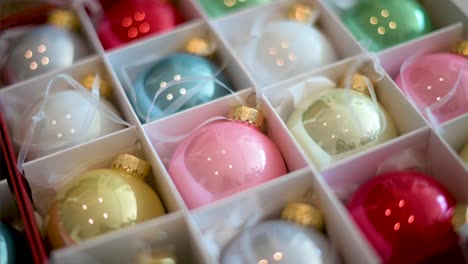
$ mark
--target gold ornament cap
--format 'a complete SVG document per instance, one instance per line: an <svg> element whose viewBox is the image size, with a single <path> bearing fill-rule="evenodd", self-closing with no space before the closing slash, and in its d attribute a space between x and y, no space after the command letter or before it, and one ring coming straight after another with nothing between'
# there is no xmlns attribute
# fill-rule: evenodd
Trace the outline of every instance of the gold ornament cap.
<svg viewBox="0 0 468 264"><path fill-rule="evenodd" d="M298 3L291 6L288 11L288 18L302 23L305 23L310 20L311 17L315 8L314 6Z"/></svg>
<svg viewBox="0 0 468 264"><path fill-rule="evenodd" d="M99 92L101 97L102 96L108 98L112 93L112 88L110 84L106 81L103 79L101 79L100 82ZM80 82L84 87L90 91L91 91L95 80L96 79L94 75L90 74L88 74L82 78Z"/></svg>
<svg viewBox="0 0 468 264"><path fill-rule="evenodd" d="M305 203L299 202L295 202L287 205L283 210L281 216L282 219L290 221L306 226L311 226L316 228L322 230L324 226L324 221L323 216L321 212L318 208Z"/></svg>
<svg viewBox="0 0 468 264"><path fill-rule="evenodd" d="M137 261L138 264L176 264L176 257L173 253L166 251L161 251L159 252L143 252L138 254Z"/></svg>
<svg viewBox="0 0 468 264"><path fill-rule="evenodd" d="M455 232L458 232L463 225L468 224L468 204L464 203L461 203L456 205L453 213L451 222Z"/></svg>
<svg viewBox="0 0 468 264"><path fill-rule="evenodd" d="M199 37L192 37L192 38L188 40L185 46L185 51L191 54L193 54L206 57L213 55L215 50L214 46L210 43L207 39Z"/></svg>
<svg viewBox="0 0 468 264"><path fill-rule="evenodd" d="M53 25L57 27L64 28L73 31L73 30L77 30L79 27L79 22L78 18L74 12L67 10L53 10L49 15L47 21L47 23Z"/></svg>
<svg viewBox="0 0 468 264"><path fill-rule="evenodd" d="M459 42L455 44L455 45L451 50L451 52L465 57L468 57L468 41L459 41Z"/></svg>
<svg viewBox="0 0 468 264"><path fill-rule="evenodd" d="M229 114L228 117L233 120L247 123L256 127L261 131L264 131L264 117L262 112L256 109L242 105L241 105L234 107Z"/></svg>
<svg viewBox="0 0 468 264"><path fill-rule="evenodd" d="M351 89L357 92L363 93L364 94L370 97L368 82L370 82L369 78L361 74L353 74L352 78L351 79ZM344 87L345 85L345 81L344 79L340 81L339 85L340 87Z"/></svg>
<svg viewBox="0 0 468 264"><path fill-rule="evenodd" d="M149 172L151 167L149 163L141 159L129 154L119 154L112 162L111 168L122 171L127 174L137 177L143 180L147 176Z"/></svg>

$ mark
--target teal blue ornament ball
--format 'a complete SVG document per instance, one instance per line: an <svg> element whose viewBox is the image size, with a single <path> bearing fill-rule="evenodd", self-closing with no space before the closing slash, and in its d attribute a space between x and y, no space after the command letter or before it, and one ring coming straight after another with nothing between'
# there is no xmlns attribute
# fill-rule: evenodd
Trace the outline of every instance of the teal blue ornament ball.
<svg viewBox="0 0 468 264"><path fill-rule="evenodd" d="M361 0L354 6L345 10L342 15L342 20L354 36L359 41L370 51L379 51L409 40L416 38L428 33L432 30L432 26L430 18L423 6L417 0Z"/></svg>
<svg viewBox="0 0 468 264"><path fill-rule="evenodd" d="M220 71L220 67L204 57L182 53L176 53L163 58L157 62L146 72L140 75L134 84L136 99L133 105L140 120L145 123L148 116L150 120L159 119L174 113L182 111L224 96L230 93L226 88L216 82L215 78L224 85L230 88L232 87L224 74ZM155 96L160 90L160 94L156 98L153 106L153 100Z"/></svg>
<svg viewBox="0 0 468 264"><path fill-rule="evenodd" d="M27 244L25 239L20 232L5 223L0 222L0 264L31 263L29 248Z"/></svg>

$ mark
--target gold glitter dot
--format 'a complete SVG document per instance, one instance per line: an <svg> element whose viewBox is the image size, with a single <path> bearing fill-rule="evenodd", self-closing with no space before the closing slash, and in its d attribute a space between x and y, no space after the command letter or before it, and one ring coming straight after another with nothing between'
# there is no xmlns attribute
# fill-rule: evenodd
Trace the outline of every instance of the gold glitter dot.
<svg viewBox="0 0 468 264"><path fill-rule="evenodd" d="M397 27L397 26L396 22L392 21L389 23L389 27L392 29L396 29Z"/></svg>
<svg viewBox="0 0 468 264"><path fill-rule="evenodd" d="M276 65L279 66L283 66L284 64L284 60L280 58L279 57L276 61Z"/></svg>
<svg viewBox="0 0 468 264"><path fill-rule="evenodd" d="M44 65L50 64L49 63L49 58L48 57L44 57L41 59L41 63Z"/></svg>
<svg viewBox="0 0 468 264"><path fill-rule="evenodd" d="M389 11L385 9L384 8L381 12L381 16L384 17L388 17L389 15Z"/></svg>
<svg viewBox="0 0 468 264"><path fill-rule="evenodd" d="M46 50L46 46L43 44L42 44L38 46L38 52L41 53L45 52Z"/></svg>
<svg viewBox="0 0 468 264"><path fill-rule="evenodd" d="M378 33L381 35L385 34L385 28L383 27L379 27L378 29Z"/></svg>
<svg viewBox="0 0 468 264"><path fill-rule="evenodd" d="M370 19L370 23L373 25L376 25L378 23L378 19L376 17L372 16Z"/></svg>
<svg viewBox="0 0 468 264"><path fill-rule="evenodd" d="M33 54L31 50L28 50L26 51L24 56L26 57L24 58L31 58Z"/></svg>
<svg viewBox="0 0 468 264"><path fill-rule="evenodd" d="M31 62L30 65L30 69L32 70L36 70L38 65L37 64L36 62Z"/></svg>
<svg viewBox="0 0 468 264"><path fill-rule="evenodd" d="M273 56L273 55L277 55L277 49L275 48L270 48L269 50L269 54Z"/></svg>

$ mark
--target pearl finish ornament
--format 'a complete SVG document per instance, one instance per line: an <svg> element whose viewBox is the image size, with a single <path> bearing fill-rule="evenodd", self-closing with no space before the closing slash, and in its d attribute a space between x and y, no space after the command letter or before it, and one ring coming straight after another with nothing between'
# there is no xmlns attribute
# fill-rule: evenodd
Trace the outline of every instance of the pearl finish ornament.
<svg viewBox="0 0 468 264"><path fill-rule="evenodd" d="M453 230L451 222L456 199L440 184L433 179L423 174L416 172L393 172L374 177L362 185L348 202L347 206L351 215L364 234L380 255L384 263L433 263L458 263L453 253L441 258L445 252L458 250L458 239ZM435 258L439 258L444 262L435 262Z"/></svg>
<svg viewBox="0 0 468 264"><path fill-rule="evenodd" d="M261 264L276 263L280 264L299 263L306 263L329 264L340 263L338 255L332 245L324 235L318 231L305 225L301 220L310 216L302 215L296 219L292 219L292 222L281 220L271 220L252 227L245 230L239 235L233 239L223 251L221 257L221 263L226 264L249 263Z"/></svg>
<svg viewBox="0 0 468 264"><path fill-rule="evenodd" d="M118 112L110 102L101 97L95 106L86 91L70 90L63 90L49 94L43 110L45 117L37 123L34 129L32 140L28 153L28 159L32 159L47 155L73 146L114 132L124 128L123 126L110 119L98 106L105 107L115 115L119 116ZM40 100L36 101L22 119L15 121L13 128L14 133L13 140L19 147L25 143L27 133L29 132L34 123L34 118L39 112L44 102L44 98L40 98Z"/></svg>
<svg viewBox="0 0 468 264"><path fill-rule="evenodd" d="M320 168L324 168L336 161L350 156L396 137L397 133L392 120L384 108L373 102L365 93L368 87L353 86L353 90L347 90L340 88L332 88L323 90L303 100L297 104L294 111L290 116L287 122L288 127L311 161ZM361 80L366 77L356 74L353 78L356 84L362 83Z"/></svg>
<svg viewBox="0 0 468 264"><path fill-rule="evenodd" d="M199 3L206 13L212 18L220 17L239 10L257 5L262 4L270 3L272 0L199 0Z"/></svg>
<svg viewBox="0 0 468 264"><path fill-rule="evenodd" d="M77 59L83 57L89 53L88 46L80 35L73 31L79 25L76 17L71 11L58 10L52 12L48 20L48 25L37 26L14 41L9 48L5 65L2 70L2 79L5 83L9 84L39 75L45 72L71 66Z"/></svg>
<svg viewBox="0 0 468 264"><path fill-rule="evenodd" d="M371 51L378 51L426 34L432 30L431 22L427 13L421 4L414 0L399 0L395 1L379 0L361 0L354 6L343 11L342 18L347 27L358 40Z"/></svg>
<svg viewBox="0 0 468 264"><path fill-rule="evenodd" d="M312 15L312 10L309 13L299 12L296 7L296 12L289 13L290 20L276 21L269 23L263 27L257 37L250 38L248 44L242 43L243 54L244 60L252 72L255 72L255 78L265 85L274 83L285 80L293 76L312 69L329 64L337 60L337 56L332 46L326 36L321 33L316 27L303 23L305 18Z"/></svg>
<svg viewBox="0 0 468 264"><path fill-rule="evenodd" d="M98 27L97 32L102 43L105 49L113 48L134 40L171 30L183 21L179 13L171 2L160 0L120 0L105 11L105 16Z"/></svg>
<svg viewBox="0 0 468 264"><path fill-rule="evenodd" d="M468 113L468 69L468 59L462 56L446 53L435 53L420 56L409 62L405 62L401 72L395 79L397 84L400 88L408 97L412 99L416 106L424 116L430 120L430 116L425 110L432 106L431 115L439 122L444 122L466 113Z"/></svg>
<svg viewBox="0 0 468 264"><path fill-rule="evenodd" d="M271 140L259 130L263 125L263 115L255 109L243 106L237 106L231 113L230 117L232 121L220 121L208 124L194 131L190 135L177 145L169 164L168 171L178 190L182 196L188 208L193 209L278 177L287 173L286 167L280 152Z"/></svg>
<svg viewBox="0 0 468 264"><path fill-rule="evenodd" d="M145 161L128 154L119 154L113 162L111 169L97 169L88 171L80 175L58 193L56 200L49 210L46 222L45 233L52 247L57 248L68 246L104 234L149 220L164 214L165 210L158 196L144 180L150 170L150 165Z"/></svg>
<svg viewBox="0 0 468 264"><path fill-rule="evenodd" d="M150 120L158 119L179 111L182 111L229 94L228 90L216 83L214 79L207 79L204 77L215 78L227 86L231 86L227 79L222 72L217 75L218 67L213 63L207 59L200 56L183 53L176 53L163 58L154 64L155 65L137 79L134 86L136 97L136 103L134 107L138 116L142 122L146 122L148 114ZM186 97L187 101L179 107L171 111L166 112L165 110L181 97ZM168 86L171 81L183 81L184 78L195 78L193 80ZM153 100L156 93L160 92L153 106ZM152 105L152 111L149 110Z"/></svg>

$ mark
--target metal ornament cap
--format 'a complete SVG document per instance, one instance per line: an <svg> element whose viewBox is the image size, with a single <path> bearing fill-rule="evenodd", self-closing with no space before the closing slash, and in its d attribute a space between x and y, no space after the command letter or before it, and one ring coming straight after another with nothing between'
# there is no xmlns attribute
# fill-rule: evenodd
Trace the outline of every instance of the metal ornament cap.
<svg viewBox="0 0 468 264"><path fill-rule="evenodd" d="M468 57L468 41L459 41L451 50L452 53L460 55L466 57Z"/></svg>
<svg viewBox="0 0 468 264"><path fill-rule="evenodd" d="M151 166L149 163L144 160L141 159L129 154L121 154L116 157L112 163L111 168L118 170L120 170L130 175L135 176L143 180L148 174L150 170Z"/></svg>
<svg viewBox="0 0 468 264"><path fill-rule="evenodd" d="M259 130L264 131L264 127L265 125L263 113L257 109L241 105L234 107L230 112L228 116L231 120L247 123L254 126L259 129Z"/></svg>
<svg viewBox="0 0 468 264"><path fill-rule="evenodd" d="M211 43L207 40L205 38L197 37L193 37L187 41L186 46L185 44L185 49L188 53L206 57L208 57L214 54L215 49Z"/></svg>
<svg viewBox="0 0 468 264"><path fill-rule="evenodd" d="M370 82L369 78L361 74L353 74L352 78L351 79L351 89L357 92L359 92L366 95L366 96L370 97L368 82ZM339 86L344 88L345 84L345 80L343 79L342 79L339 84Z"/></svg>
<svg viewBox="0 0 468 264"><path fill-rule="evenodd" d="M295 223L306 226L311 226L316 228L322 230L324 226L324 221L323 216L320 210L316 207L314 207L305 203L299 202L295 202L287 205L283 210L281 216L282 219L294 222Z"/></svg>
<svg viewBox="0 0 468 264"><path fill-rule="evenodd" d="M310 20L311 17L313 12L314 12L315 8L314 6L298 3L291 6L288 11L288 18L299 22L304 23Z"/></svg>
<svg viewBox="0 0 468 264"><path fill-rule="evenodd" d="M109 98L112 93L112 86L105 80L101 78L99 88L99 94L104 97ZM80 83L87 89L91 91L92 90L95 79L95 76L91 74L88 74L81 79Z"/></svg>
<svg viewBox="0 0 468 264"><path fill-rule="evenodd" d="M47 21L47 23L55 26L69 30L77 30L79 27L79 22L78 18L74 12L67 10L53 10L49 15Z"/></svg>

